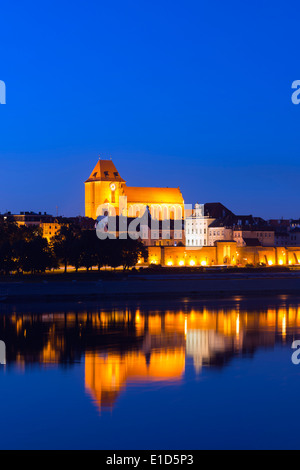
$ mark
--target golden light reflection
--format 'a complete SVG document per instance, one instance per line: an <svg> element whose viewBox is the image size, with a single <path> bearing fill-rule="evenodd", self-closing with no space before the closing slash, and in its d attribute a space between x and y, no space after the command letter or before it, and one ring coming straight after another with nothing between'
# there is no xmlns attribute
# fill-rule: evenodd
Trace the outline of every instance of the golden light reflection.
<svg viewBox="0 0 300 470"><path fill-rule="evenodd" d="M240 319L239 315L237 315L236 324L236 336L239 337L240 327Z"/></svg>
<svg viewBox="0 0 300 470"><path fill-rule="evenodd" d="M284 315L282 319L282 337L285 341L286 337L286 315Z"/></svg>
<svg viewBox="0 0 300 470"><path fill-rule="evenodd" d="M172 383L180 381L183 375L185 367L185 350L183 346L176 349L168 349L161 351L153 351L151 354L151 360L147 363L147 356L140 352L132 352L128 353L124 356L114 353L109 353L103 356L96 353L86 353L85 358L85 384L86 390L100 408L104 406L112 407L121 390L128 384L133 383L144 383L148 381L168 381L168 383Z"/></svg>
<svg viewBox="0 0 300 470"><path fill-rule="evenodd" d="M108 311L100 309L96 312L72 312L36 315L16 314L0 317L1 331L7 334L6 343L13 346L11 360L8 354L8 360L16 364L20 370L25 370L27 364L34 362L45 365L83 360L85 371L85 389L100 409L106 406L112 407L120 394L130 384L143 384L149 382L163 382L169 385L179 383L185 379L185 371L188 363L194 367L196 373L200 373L203 367L213 367L222 364L234 357L262 347L273 347L277 341L285 342L300 334L300 306L296 304L288 305L288 297L281 297L279 306L256 309L243 306L243 297L235 298L231 307L225 307L227 303L195 306L184 301L177 309L168 308L163 311L157 309L129 308L120 308Z"/></svg>

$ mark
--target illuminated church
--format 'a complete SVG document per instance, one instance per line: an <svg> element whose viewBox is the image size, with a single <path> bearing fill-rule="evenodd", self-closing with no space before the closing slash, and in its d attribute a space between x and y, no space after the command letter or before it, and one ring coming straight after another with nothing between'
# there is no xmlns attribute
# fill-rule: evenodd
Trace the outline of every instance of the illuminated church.
<svg viewBox="0 0 300 470"><path fill-rule="evenodd" d="M103 214L107 209L112 216L115 209L116 215L126 215L129 217L135 217L142 216L146 207L149 206L152 217L160 220L167 219L181 219L184 215L184 202L182 194L179 188L134 187L130 187L126 185L126 181L121 177L112 161L100 159L97 163L89 178L85 183L85 215L94 219Z"/></svg>

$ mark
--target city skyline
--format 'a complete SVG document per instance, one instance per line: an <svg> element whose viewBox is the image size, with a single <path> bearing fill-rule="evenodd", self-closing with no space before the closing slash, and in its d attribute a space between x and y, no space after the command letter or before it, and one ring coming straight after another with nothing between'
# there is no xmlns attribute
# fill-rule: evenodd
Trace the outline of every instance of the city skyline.
<svg viewBox="0 0 300 470"><path fill-rule="evenodd" d="M31 195L33 202L30 207L24 207L25 203L23 202L16 202L8 206L2 202L2 206L0 206L0 214L10 213L15 214L19 214L27 212L32 212L37 214L42 213L67 217L85 216L84 190L81 189L80 194L80 203L78 207L66 213L65 214L64 209L68 210L68 206L69 194L66 201L60 201L56 204L52 203L47 203L41 207L39 202L40 198L36 199L37 195L33 192ZM280 216L276 215L272 206L270 208L270 212L267 207L264 217L258 207L256 212L253 207L249 206L250 211L243 210L243 199L240 197L238 201L233 201L233 205L229 206L233 212L238 212L244 215L252 215L264 218L265 220L274 219L287 219L291 220L300 218L296 208L293 215L290 208ZM222 200L202 200L199 198L192 201L187 201L185 198L185 192L182 190L183 195L186 205L194 205L200 202L200 204L215 203L219 202L227 206L226 201L231 199L225 193ZM161 186L153 185L153 188L159 189L163 187L170 188L170 186L165 184L161 178ZM176 181L174 181L174 187L182 188L182 186L176 185ZM147 180L142 179L145 183L143 187L147 187ZM235 210L234 207L240 207L242 210ZM139 187L138 180L136 180L138 183L132 187ZM112 160L111 156L107 159ZM82 185L84 181L81 181L81 187Z"/></svg>
<svg viewBox="0 0 300 470"><path fill-rule="evenodd" d="M27 5L3 5L2 14L7 20L1 29L0 39L3 46L0 79L5 82L7 94L6 106L0 105L0 146L1 164L0 211L19 212L25 210L56 212L57 205L60 215L73 216L84 213L84 194L82 184L99 153L102 158L113 158L122 174L129 174L132 186L147 186L151 180L157 186L181 187L186 203L219 201L237 213L252 214L265 218L299 218L297 182L300 176L298 145L300 107L292 103L292 84L299 78L299 67L296 60L298 32L296 1L286 5L267 1L252 8L233 0L230 10L220 0L207 4L191 1L187 9L179 2L152 3L151 7L135 2L124 4L118 0L113 6L89 2L83 12L79 2L74 2L71 13L68 3L54 1L46 18L42 13L40 5L34 0Z"/></svg>

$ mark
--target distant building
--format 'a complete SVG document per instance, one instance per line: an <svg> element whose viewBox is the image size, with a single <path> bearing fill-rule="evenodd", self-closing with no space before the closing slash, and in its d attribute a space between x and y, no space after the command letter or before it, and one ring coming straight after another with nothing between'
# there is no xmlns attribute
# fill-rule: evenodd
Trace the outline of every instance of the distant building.
<svg viewBox="0 0 300 470"><path fill-rule="evenodd" d="M146 246L174 246L185 245L184 221L171 220L167 221L157 221L156 227L152 228L150 224L147 226L143 226L144 234L145 234L142 240Z"/></svg>
<svg viewBox="0 0 300 470"><path fill-rule="evenodd" d="M146 246L179 246L179 244L184 245L185 241L184 232L184 222L181 220L163 220L152 219L148 206L144 215L140 218L120 216L113 217L106 215L98 217L97 225L108 238L136 238L141 240Z"/></svg>
<svg viewBox="0 0 300 470"><path fill-rule="evenodd" d="M121 197L127 197L127 213L128 217L137 217L142 216L145 210L146 206L150 207L152 217L162 220L170 218L173 219L182 219L184 215L184 202L182 194L179 188L170 188L166 187L162 188L148 187L131 187L127 186L125 181L118 172L114 164L111 160L99 160L97 164L85 184L85 212L86 216L96 220L98 216L102 215L108 210L111 216L114 209L116 215L124 215L123 200ZM102 208L99 213L99 206Z"/></svg>
<svg viewBox="0 0 300 470"><path fill-rule="evenodd" d="M192 215L185 218L185 230L186 246L208 246L208 228L210 224L214 221L214 219L204 215L204 206L197 203L194 208Z"/></svg>
<svg viewBox="0 0 300 470"><path fill-rule="evenodd" d="M67 218L63 217L54 217L44 212L35 213L31 211L32 212L22 212L19 214L12 214L10 211L4 214L0 214L0 223L6 222L14 222L20 227L24 226L31 227L37 227L41 228L42 236L50 242L53 237L58 234L62 226L72 224L82 230L95 230L95 221L90 218L80 216Z"/></svg>
<svg viewBox="0 0 300 470"><path fill-rule="evenodd" d="M292 229L296 228L300 228L300 219L296 220L291 220L290 223L290 228Z"/></svg>
<svg viewBox="0 0 300 470"><path fill-rule="evenodd" d="M2 217L4 221L13 222L17 223L18 226L39 226L43 223L52 222L53 220L53 216L46 213L47 212L41 213L42 212L37 213L31 212L20 212L20 214L13 214L10 212L6 212Z"/></svg>
<svg viewBox="0 0 300 470"><path fill-rule="evenodd" d="M81 229L82 230L94 230L95 228L95 220L91 218L87 217L78 216L76 217L70 217L66 218L60 217L57 219L58 221L61 225L66 224L72 224Z"/></svg>
<svg viewBox="0 0 300 470"><path fill-rule="evenodd" d="M61 225L59 224L57 219L55 219L51 222L41 223L40 225L42 229L43 233L43 237L45 238L50 242L52 238L58 234L61 228Z"/></svg>
<svg viewBox="0 0 300 470"><path fill-rule="evenodd" d="M210 218L217 219L223 219L229 216L234 216L233 212L231 211L222 204L218 202L219 203L206 203L204 206L204 215Z"/></svg>
<svg viewBox="0 0 300 470"><path fill-rule="evenodd" d="M232 215L227 215L224 219L220 219L220 218L215 220L209 225L208 230L208 246L214 246L217 241L229 240L233 240Z"/></svg>
<svg viewBox="0 0 300 470"><path fill-rule="evenodd" d="M251 215L246 216L242 215L236 215L227 212L227 216L217 219L210 224L208 231L209 246L214 246L217 241L232 240L236 242L237 247L246 246L251 246L255 243L259 246L274 246L275 242L275 229L267 225L263 219L255 217ZM252 239L256 241L251 241Z"/></svg>
<svg viewBox="0 0 300 470"><path fill-rule="evenodd" d="M275 246L275 233L274 229L269 228L265 226L253 226L249 227L235 227L233 231L233 240L237 242L237 246L247 246L246 240L254 239L258 241L258 245L262 246L269 247ZM249 247L249 240L248 245Z"/></svg>
<svg viewBox="0 0 300 470"><path fill-rule="evenodd" d="M52 217L52 222L41 223L40 225L43 231L43 237L49 241L60 232L62 226L70 226L71 224L82 230L95 230L95 222L93 219L85 217L78 216L76 217L67 217L69 218L61 217L55 217L57 218Z"/></svg>
<svg viewBox="0 0 300 470"><path fill-rule="evenodd" d="M297 228L292 229L289 234L289 238L288 245L291 246L300 246L300 227L295 227Z"/></svg>
<svg viewBox="0 0 300 470"><path fill-rule="evenodd" d="M280 246L284 247L289 245L290 239L289 229L275 229L275 246Z"/></svg>
<svg viewBox="0 0 300 470"><path fill-rule="evenodd" d="M284 229L282 230L289 228L291 224L291 222L289 219L285 219L281 218L283 219L271 219L267 221L268 225L269 225L274 228L279 230Z"/></svg>

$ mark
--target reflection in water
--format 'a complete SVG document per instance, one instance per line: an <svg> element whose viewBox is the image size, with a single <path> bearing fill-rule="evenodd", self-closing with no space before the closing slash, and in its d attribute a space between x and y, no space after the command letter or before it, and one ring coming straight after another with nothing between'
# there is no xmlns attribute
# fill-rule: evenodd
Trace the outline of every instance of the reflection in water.
<svg viewBox="0 0 300 470"><path fill-rule="evenodd" d="M7 366L16 365L23 370L27 365L36 363L46 365L62 364L66 367L83 360L85 368L85 389L100 409L104 407L113 407L119 395L129 383L140 384L151 382L163 382L171 386L184 380L186 361L191 360L194 366L195 373L199 374L204 366L221 367L237 355L250 357L259 347L272 347L277 343L291 342L300 330L300 309L298 302L285 299L271 307L257 309L241 299L237 299L226 306L220 304L192 307L188 302L178 303L174 309L159 310L141 307L105 309L90 307L82 311L51 313L5 313L0 316L0 339L5 341L7 346Z"/></svg>

